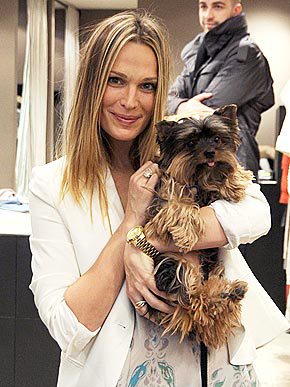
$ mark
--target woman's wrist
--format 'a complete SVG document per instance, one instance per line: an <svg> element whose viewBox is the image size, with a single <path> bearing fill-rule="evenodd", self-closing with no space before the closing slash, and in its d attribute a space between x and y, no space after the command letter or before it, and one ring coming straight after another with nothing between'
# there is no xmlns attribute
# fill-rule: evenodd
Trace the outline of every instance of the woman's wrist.
<svg viewBox="0 0 290 387"><path fill-rule="evenodd" d="M125 236L127 235L128 231L136 226L143 226L140 221L139 222L136 218L133 218L129 219L124 219L122 223L120 224L119 229L123 232Z"/></svg>
<svg viewBox="0 0 290 387"><path fill-rule="evenodd" d="M169 251L174 252L178 252L178 248L172 243L170 244L166 244L159 240L155 238L146 238L146 234L145 237L146 241L154 247L157 251L161 253ZM140 226L142 227L142 225L128 221L124 220L121 224L118 229L125 237L125 238L127 242L127 237L130 230L134 229L135 227Z"/></svg>
<svg viewBox="0 0 290 387"><path fill-rule="evenodd" d="M205 232L199 239L195 246L195 249L203 249L219 247L225 246L228 242L226 235L223 229L216 216L213 208L207 206L200 208L200 215L203 220L205 228Z"/></svg>
<svg viewBox="0 0 290 387"><path fill-rule="evenodd" d="M122 222L123 226L129 230L129 229L134 227L135 226L144 226L145 224L145 215L142 215L142 216L136 213L131 213L130 215L126 215L125 213L125 216Z"/></svg>
<svg viewBox="0 0 290 387"><path fill-rule="evenodd" d="M160 253L164 253L169 251L172 252L179 252L179 250L173 243L173 242L169 244L165 244L165 243L155 238L151 238L147 239L149 243L153 245Z"/></svg>

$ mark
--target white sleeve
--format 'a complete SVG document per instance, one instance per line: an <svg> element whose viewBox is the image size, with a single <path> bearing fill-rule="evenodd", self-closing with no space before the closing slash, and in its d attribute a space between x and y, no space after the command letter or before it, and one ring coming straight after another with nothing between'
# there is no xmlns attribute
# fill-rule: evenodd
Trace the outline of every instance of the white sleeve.
<svg viewBox="0 0 290 387"><path fill-rule="evenodd" d="M222 227L228 239L228 244L223 247L230 249L237 247L241 244L251 243L260 237L267 234L271 227L271 218L270 207L258 184L250 183L246 189L246 196L242 201L235 203L223 200L218 200L209 206L214 209L216 216Z"/></svg>
<svg viewBox="0 0 290 387"><path fill-rule="evenodd" d="M32 271L33 275L30 287L34 295L35 304L38 309L40 317L47 327L51 335L57 342L62 350L67 354L77 353L81 351L99 331L92 332L79 322L74 314L64 300L64 294L67 288L80 277L80 273L73 245L71 241L70 234L63 221L57 209L57 202L56 195L49 192L52 185L58 186L58 182L53 177L46 174L46 169L41 168L34 168L30 185L30 207L32 227L32 233L30 239L30 245L32 253Z"/></svg>

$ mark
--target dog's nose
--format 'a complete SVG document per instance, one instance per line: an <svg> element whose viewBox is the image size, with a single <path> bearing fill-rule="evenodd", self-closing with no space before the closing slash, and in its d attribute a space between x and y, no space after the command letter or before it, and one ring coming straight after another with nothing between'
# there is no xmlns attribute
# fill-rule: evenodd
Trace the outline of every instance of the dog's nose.
<svg viewBox="0 0 290 387"><path fill-rule="evenodd" d="M212 159L210 158L214 158L215 154L215 151L205 151L204 154L206 157L207 158Z"/></svg>

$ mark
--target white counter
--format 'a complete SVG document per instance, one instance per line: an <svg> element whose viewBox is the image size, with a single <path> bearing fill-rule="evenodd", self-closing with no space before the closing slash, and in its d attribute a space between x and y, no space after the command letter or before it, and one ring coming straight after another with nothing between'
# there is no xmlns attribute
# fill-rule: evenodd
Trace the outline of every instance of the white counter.
<svg viewBox="0 0 290 387"><path fill-rule="evenodd" d="M26 212L27 213L22 213L14 211L2 210L0 208L0 235L31 235L30 213Z"/></svg>

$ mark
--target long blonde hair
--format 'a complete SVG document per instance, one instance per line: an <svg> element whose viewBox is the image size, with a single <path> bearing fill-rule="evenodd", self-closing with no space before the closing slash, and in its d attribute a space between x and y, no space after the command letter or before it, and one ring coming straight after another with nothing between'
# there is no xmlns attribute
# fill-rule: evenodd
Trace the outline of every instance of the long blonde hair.
<svg viewBox="0 0 290 387"><path fill-rule="evenodd" d="M155 53L158 69L158 79L155 97L155 103L152 118L146 129L142 132L134 142L131 151L132 164L135 169L140 165L154 157L156 150L155 124L163 118L167 97L169 78L169 48L167 31L161 22L143 10L122 12L104 20L95 26L82 50L76 89L71 111L68 120L66 129L64 149L66 160L61 189L62 198L69 191L78 204L82 201L84 191L90 194L90 209L92 209L93 192L97 189L103 216L108 216L108 206L106 188L106 169L111 166L111 156L110 147L105 135L100 126L100 116L101 106L109 75L118 54L124 45L131 41L148 45Z"/></svg>

